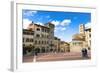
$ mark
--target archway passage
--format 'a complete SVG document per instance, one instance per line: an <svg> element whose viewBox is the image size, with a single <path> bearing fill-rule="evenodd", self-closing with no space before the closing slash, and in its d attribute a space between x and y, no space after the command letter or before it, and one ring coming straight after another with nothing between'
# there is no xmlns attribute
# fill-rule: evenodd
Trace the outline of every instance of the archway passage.
<svg viewBox="0 0 100 73"><path fill-rule="evenodd" d="M53 49L50 49L50 52L53 52Z"/></svg>
<svg viewBox="0 0 100 73"><path fill-rule="evenodd" d="M32 55L32 48L28 46L29 47L23 47L23 55Z"/></svg>

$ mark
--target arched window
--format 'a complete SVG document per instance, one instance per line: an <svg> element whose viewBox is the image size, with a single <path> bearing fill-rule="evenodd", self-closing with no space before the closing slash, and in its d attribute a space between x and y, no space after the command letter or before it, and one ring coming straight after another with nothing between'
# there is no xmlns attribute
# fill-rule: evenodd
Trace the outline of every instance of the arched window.
<svg viewBox="0 0 100 73"><path fill-rule="evenodd" d="M42 40L42 44L45 44L43 42Z"/></svg>
<svg viewBox="0 0 100 73"><path fill-rule="evenodd" d="M29 38L26 38L26 42L29 42Z"/></svg>
<svg viewBox="0 0 100 73"><path fill-rule="evenodd" d="M40 44L40 40L38 43Z"/></svg>
<svg viewBox="0 0 100 73"><path fill-rule="evenodd" d="M35 40L35 44L37 44L37 40Z"/></svg>
<svg viewBox="0 0 100 73"><path fill-rule="evenodd" d="M37 31L40 31L40 28L37 28Z"/></svg>
<svg viewBox="0 0 100 73"><path fill-rule="evenodd" d="M33 42L35 40L31 39L30 38L30 42Z"/></svg>

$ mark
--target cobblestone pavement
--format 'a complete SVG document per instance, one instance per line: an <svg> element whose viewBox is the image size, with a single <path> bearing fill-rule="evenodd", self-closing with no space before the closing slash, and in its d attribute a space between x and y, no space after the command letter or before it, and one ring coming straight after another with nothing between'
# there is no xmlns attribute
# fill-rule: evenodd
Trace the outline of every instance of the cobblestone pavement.
<svg viewBox="0 0 100 73"><path fill-rule="evenodd" d="M83 58L80 52L73 52L67 53L69 52L65 53L43 53L45 54L41 53L43 54L38 54L38 56L33 57L35 56L24 56L23 58L23 62L38 62L45 61L43 62L48 61L55 61L68 60L85 60L83 59L87 60L85 59L90 59L91 57L90 58L91 54L92 53L88 52L88 58Z"/></svg>

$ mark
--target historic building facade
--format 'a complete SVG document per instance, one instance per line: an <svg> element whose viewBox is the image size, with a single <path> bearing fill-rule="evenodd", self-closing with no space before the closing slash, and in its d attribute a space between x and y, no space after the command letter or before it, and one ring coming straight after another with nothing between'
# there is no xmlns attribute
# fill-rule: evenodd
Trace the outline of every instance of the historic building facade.
<svg viewBox="0 0 100 73"><path fill-rule="evenodd" d="M44 25L42 25L36 24L32 22L31 25L30 23L27 29L23 29L23 53L26 54L24 53L29 54L33 54L35 52L40 53L55 52L81 52L82 48L87 48L89 51L91 48L91 28L85 28L85 27L82 23L79 27L79 33L72 36L72 41L70 43L64 42L66 41L61 41L61 39L58 39L60 38L54 36L54 28L55 28L54 24L50 23L48 23Z"/></svg>
<svg viewBox="0 0 100 73"><path fill-rule="evenodd" d="M60 44L60 51L63 52L70 52L70 44L64 41L61 41Z"/></svg>
<svg viewBox="0 0 100 73"><path fill-rule="evenodd" d="M24 53L29 54L29 53L33 54L35 52L40 53L55 52L70 52L70 48L69 43L63 41L62 42L60 38L59 40L59 38L54 36L54 28L55 28L54 24L50 23L47 23L43 25L36 24L32 22L31 25L30 23L27 29L23 29L23 47Z"/></svg>
<svg viewBox="0 0 100 73"><path fill-rule="evenodd" d="M88 49L89 51L91 48L91 28L87 28L86 30L85 28L86 40L86 41Z"/></svg>
<svg viewBox="0 0 100 73"><path fill-rule="evenodd" d="M25 29L23 29L23 54L26 54L31 55L32 51L32 48L34 48L34 31L29 30Z"/></svg>
<svg viewBox="0 0 100 73"><path fill-rule="evenodd" d="M79 33L72 36L72 40L70 44L70 50L73 52L81 52L82 48L90 49L91 47L91 28L84 28L86 27L82 24L80 24L79 29Z"/></svg>
<svg viewBox="0 0 100 73"><path fill-rule="evenodd" d="M54 51L55 48L54 43L54 26L55 28L54 24L50 23L48 23L44 25L42 25L36 24L32 22L31 25L30 23L27 29L28 30L34 31L34 38L33 36L34 42L34 49L37 49L38 52L41 53L47 52Z"/></svg>
<svg viewBox="0 0 100 73"><path fill-rule="evenodd" d="M53 40L54 44L54 48L55 46L54 52L60 52L60 44L61 40L59 38L55 37L54 38L54 42Z"/></svg>

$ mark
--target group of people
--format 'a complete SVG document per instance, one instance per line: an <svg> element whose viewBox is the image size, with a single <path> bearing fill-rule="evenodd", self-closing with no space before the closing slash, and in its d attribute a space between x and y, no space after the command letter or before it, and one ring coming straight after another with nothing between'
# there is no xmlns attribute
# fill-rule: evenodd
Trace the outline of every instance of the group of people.
<svg viewBox="0 0 100 73"><path fill-rule="evenodd" d="M88 52L86 48L84 48L81 50L82 54L83 59L84 58L88 58Z"/></svg>

